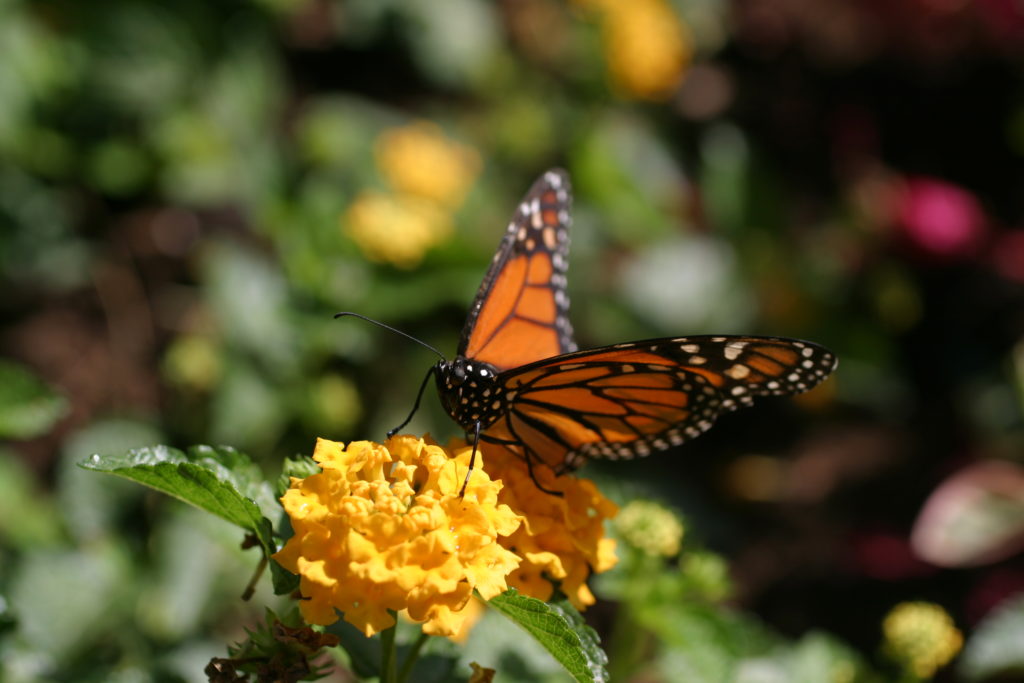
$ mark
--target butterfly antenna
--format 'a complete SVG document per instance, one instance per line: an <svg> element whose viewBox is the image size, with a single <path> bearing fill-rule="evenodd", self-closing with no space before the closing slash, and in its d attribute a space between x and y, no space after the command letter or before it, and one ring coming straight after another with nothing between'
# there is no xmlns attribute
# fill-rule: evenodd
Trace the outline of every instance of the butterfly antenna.
<svg viewBox="0 0 1024 683"><path fill-rule="evenodd" d="M334 315L335 319L348 316L355 317L383 328L413 341L427 348L439 356L443 360L447 359L439 350L423 341L397 329L381 322L354 312L340 312Z"/></svg>

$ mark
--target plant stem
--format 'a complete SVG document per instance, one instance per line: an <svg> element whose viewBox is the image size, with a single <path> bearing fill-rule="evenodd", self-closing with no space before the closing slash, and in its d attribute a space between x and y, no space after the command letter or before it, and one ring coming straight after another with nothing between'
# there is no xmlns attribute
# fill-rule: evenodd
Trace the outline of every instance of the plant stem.
<svg viewBox="0 0 1024 683"><path fill-rule="evenodd" d="M256 588L257 583L261 577L268 564L268 560L267 556L261 554L260 560L256 569L245 589L241 597L242 601L248 601L252 596Z"/></svg>
<svg viewBox="0 0 1024 683"><path fill-rule="evenodd" d="M421 650L430 636L422 632L419 637L413 645L407 655L398 675L398 683L404 683L408 678L418 657Z"/></svg>
<svg viewBox="0 0 1024 683"><path fill-rule="evenodd" d="M386 629L381 632L381 683L396 683L395 665L396 653L395 645L396 641L397 615L392 611L392 615L396 617L396 621L394 625Z"/></svg>

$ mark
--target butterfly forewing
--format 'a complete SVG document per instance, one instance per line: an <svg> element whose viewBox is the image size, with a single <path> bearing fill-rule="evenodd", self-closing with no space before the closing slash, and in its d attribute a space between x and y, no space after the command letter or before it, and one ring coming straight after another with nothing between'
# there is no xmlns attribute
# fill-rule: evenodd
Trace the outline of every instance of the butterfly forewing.
<svg viewBox="0 0 1024 683"><path fill-rule="evenodd" d="M630 458L677 445L706 431L720 414L752 403L754 396L798 394L820 383L835 367L835 357L823 347L804 341L770 337L724 336L649 340L567 354L503 373L497 379L505 389L500 405L502 417L487 429L484 439L507 446L523 457L540 459L559 471L571 470L588 458Z"/></svg>
<svg viewBox="0 0 1024 683"><path fill-rule="evenodd" d="M568 319L568 298L565 291L569 240L568 233L571 190L568 178L564 171L556 169L547 172L535 182L518 207L473 303L461 337L458 355L489 364L502 371L576 350L572 329Z"/></svg>

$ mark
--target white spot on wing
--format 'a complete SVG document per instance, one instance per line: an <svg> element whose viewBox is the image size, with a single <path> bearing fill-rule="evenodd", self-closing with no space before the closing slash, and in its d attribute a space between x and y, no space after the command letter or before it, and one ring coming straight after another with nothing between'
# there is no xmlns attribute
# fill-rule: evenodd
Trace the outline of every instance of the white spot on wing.
<svg viewBox="0 0 1024 683"><path fill-rule="evenodd" d="M741 355L743 349L746 345L746 342L736 342L728 344L724 349L723 352L724 357L728 360L734 360Z"/></svg>
<svg viewBox="0 0 1024 683"><path fill-rule="evenodd" d="M741 380L749 375L750 371L749 367L739 362L723 372L725 374L737 380Z"/></svg>

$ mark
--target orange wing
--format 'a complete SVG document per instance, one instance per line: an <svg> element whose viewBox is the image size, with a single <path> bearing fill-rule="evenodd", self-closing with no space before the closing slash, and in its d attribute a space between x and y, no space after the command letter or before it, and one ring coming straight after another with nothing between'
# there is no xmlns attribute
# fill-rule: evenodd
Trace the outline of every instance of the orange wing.
<svg viewBox="0 0 1024 683"><path fill-rule="evenodd" d="M501 371L577 350L568 318L568 298L565 291L569 239L568 234L571 187L566 173L558 168L547 172L531 187L518 208L471 307L461 338L457 355L491 364Z"/></svg>
<svg viewBox="0 0 1024 683"><path fill-rule="evenodd" d="M649 340L572 353L504 373L498 378L503 386L505 409L500 418L487 428L481 438L505 446L521 457L540 460L562 473L578 466L587 458L627 459L675 446L706 431L721 413L752 404L754 396L795 394L806 391L824 380L837 365L833 353L811 342L772 337L718 336Z"/></svg>

